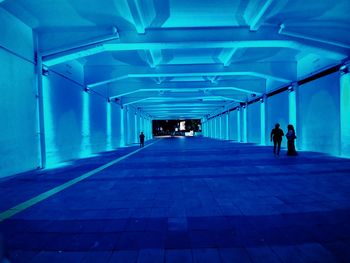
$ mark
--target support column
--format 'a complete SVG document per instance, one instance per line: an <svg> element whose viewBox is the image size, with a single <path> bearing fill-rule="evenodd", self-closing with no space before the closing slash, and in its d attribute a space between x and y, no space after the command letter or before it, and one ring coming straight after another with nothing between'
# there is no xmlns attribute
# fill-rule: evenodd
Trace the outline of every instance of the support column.
<svg viewBox="0 0 350 263"><path fill-rule="evenodd" d="M263 96L265 97L261 99L260 110L260 119L261 129L260 134L261 136L261 140L260 144L262 145L266 145L266 96Z"/></svg>
<svg viewBox="0 0 350 263"><path fill-rule="evenodd" d="M288 96L289 100L289 124L292 124L296 131L297 125L297 113L296 109L297 107L296 105L297 101L296 90L297 86L296 85L292 85L294 86L289 87L288 92L289 92Z"/></svg>
<svg viewBox="0 0 350 263"><path fill-rule="evenodd" d="M82 133L81 149L80 158L84 158L90 156L92 153L91 145L90 126L90 96L87 90L86 90L82 92L82 121L81 125L82 129L81 133Z"/></svg>
<svg viewBox="0 0 350 263"><path fill-rule="evenodd" d="M237 141L240 142L241 142L242 138L241 137L241 119L240 114L241 116L241 112L240 108L237 108Z"/></svg>
<svg viewBox="0 0 350 263"><path fill-rule="evenodd" d="M112 149L113 149L112 144L112 127L111 104L112 103L108 102L106 104L106 139L106 150L108 151Z"/></svg>
<svg viewBox="0 0 350 263"><path fill-rule="evenodd" d="M297 124L297 90L297 84L292 83L294 84L288 88L289 109L289 124L293 125L296 133L298 137L298 134L299 132ZM296 139L295 146L297 149L297 141Z"/></svg>
<svg viewBox="0 0 350 263"><path fill-rule="evenodd" d="M135 110L134 119L134 136L133 143L137 143L139 140L139 128L138 117L139 117L137 112Z"/></svg>
<svg viewBox="0 0 350 263"><path fill-rule="evenodd" d="M226 116L225 120L226 126L226 134L225 139L228 140L229 140L229 112L227 112L225 118Z"/></svg>
<svg viewBox="0 0 350 263"><path fill-rule="evenodd" d="M340 74L340 155L346 157L350 157L350 79L349 66L342 66Z"/></svg>
<svg viewBox="0 0 350 263"><path fill-rule="evenodd" d="M218 117L219 127L219 135L218 139L222 140L223 138L223 123L222 119L223 115L221 115Z"/></svg>
<svg viewBox="0 0 350 263"><path fill-rule="evenodd" d="M152 119L149 119L149 138L152 139L153 139L153 126L152 123L153 125Z"/></svg>
<svg viewBox="0 0 350 263"><path fill-rule="evenodd" d="M153 139L152 138L152 120L149 118L148 118L144 121L146 121L145 128L145 135L147 140Z"/></svg>
<svg viewBox="0 0 350 263"><path fill-rule="evenodd" d="M219 121L217 116L215 119L215 138L218 139L219 137Z"/></svg>
<svg viewBox="0 0 350 263"><path fill-rule="evenodd" d="M243 114L243 130L242 141L245 143L247 143L247 106L245 106L242 108Z"/></svg>
<svg viewBox="0 0 350 263"><path fill-rule="evenodd" d="M119 124L120 130L120 141L119 143L120 147L124 147L125 145L126 140L125 137L125 115L126 117L125 109L123 108L121 108L120 113L120 126Z"/></svg>
<svg viewBox="0 0 350 263"><path fill-rule="evenodd" d="M216 139L215 138L216 132L216 121L214 117L212 120L212 138Z"/></svg>
<svg viewBox="0 0 350 263"><path fill-rule="evenodd" d="M201 124L202 132L202 136L206 136L206 123L203 118L202 120L201 118Z"/></svg>
<svg viewBox="0 0 350 263"><path fill-rule="evenodd" d="M130 119L131 119L130 112L130 110L128 106L125 109L126 115L125 122L126 120L125 127L125 131L126 145L128 146L130 144L132 136L132 127Z"/></svg>
<svg viewBox="0 0 350 263"><path fill-rule="evenodd" d="M142 130L145 134L145 130L144 132L145 128L145 118L143 115L141 118L141 132Z"/></svg>
<svg viewBox="0 0 350 263"><path fill-rule="evenodd" d="M42 58L38 48L38 36L37 33L35 37L36 53L36 57L37 61L35 71L36 75L37 97L37 103L38 128L39 141L40 153L40 167L45 169L46 165L46 146L45 133L44 112L43 97L43 93L42 66Z"/></svg>
<svg viewBox="0 0 350 263"><path fill-rule="evenodd" d="M212 125L211 120L208 120L207 124L208 122L207 126L208 124L208 137L211 138L212 136Z"/></svg>
<svg viewBox="0 0 350 263"><path fill-rule="evenodd" d="M214 118L211 120L212 124L212 136L210 137L215 138L215 127L216 129L215 125L216 127L215 122L215 118Z"/></svg>

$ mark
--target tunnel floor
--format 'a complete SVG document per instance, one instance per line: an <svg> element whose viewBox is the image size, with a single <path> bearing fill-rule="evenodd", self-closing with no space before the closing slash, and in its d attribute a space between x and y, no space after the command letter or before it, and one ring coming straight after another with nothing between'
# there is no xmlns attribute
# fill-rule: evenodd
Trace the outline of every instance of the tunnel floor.
<svg viewBox="0 0 350 263"><path fill-rule="evenodd" d="M273 157L272 148L195 137L191 138L173 138L159 139L142 150L16 214L0 223L0 229L4 236L11 262L175 262L180 263L193 262L350 262L350 160L309 152L300 152L299 157L288 157L283 150L279 158ZM1 212L77 177L99 166L138 149L137 147L129 147L84 160L80 160L65 168L23 174L0 182Z"/></svg>

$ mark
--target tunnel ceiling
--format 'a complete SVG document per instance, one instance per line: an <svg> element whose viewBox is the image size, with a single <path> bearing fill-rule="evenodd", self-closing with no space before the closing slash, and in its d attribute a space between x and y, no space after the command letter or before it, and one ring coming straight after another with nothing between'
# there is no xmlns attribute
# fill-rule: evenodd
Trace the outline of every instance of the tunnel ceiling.
<svg viewBox="0 0 350 263"><path fill-rule="evenodd" d="M337 1L331 0L314 1L296 0L222 0L218 1L206 0L55 0L48 1L40 0L7 0L2 3L3 7L29 25L38 33L39 47L45 65L51 67L76 61L84 66L85 84L90 88L104 94L121 105L134 107L158 119L185 118L201 118L254 99L270 91L289 84L299 78L345 61L350 54L350 1L346 0Z"/></svg>

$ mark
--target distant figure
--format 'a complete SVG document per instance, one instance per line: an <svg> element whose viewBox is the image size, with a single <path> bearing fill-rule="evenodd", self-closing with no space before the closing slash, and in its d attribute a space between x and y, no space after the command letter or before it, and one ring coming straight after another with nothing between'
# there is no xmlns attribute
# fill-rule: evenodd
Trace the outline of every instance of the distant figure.
<svg viewBox="0 0 350 263"><path fill-rule="evenodd" d="M144 136L143 132L142 131L139 137L140 141L140 147L144 147L145 134Z"/></svg>
<svg viewBox="0 0 350 263"><path fill-rule="evenodd" d="M289 124L288 127L288 131L286 135L288 142L288 148L287 155L291 156L295 156L298 155L295 148L295 144L294 140L297 138L295 134L295 131L293 125Z"/></svg>
<svg viewBox="0 0 350 263"><path fill-rule="evenodd" d="M279 156L282 139L282 138L284 135L284 134L283 130L279 128L280 126L279 122L278 124L277 122L274 129L272 129L270 137L271 141L273 141L274 145L274 147L273 151L275 155ZM277 147L277 153L276 150L276 145Z"/></svg>

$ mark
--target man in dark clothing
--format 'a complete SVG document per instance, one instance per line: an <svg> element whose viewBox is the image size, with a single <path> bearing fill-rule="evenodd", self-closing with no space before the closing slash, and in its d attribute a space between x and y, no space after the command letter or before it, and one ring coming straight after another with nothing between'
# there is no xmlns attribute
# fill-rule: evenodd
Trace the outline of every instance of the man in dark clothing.
<svg viewBox="0 0 350 263"><path fill-rule="evenodd" d="M144 147L144 142L145 136L142 131L139 137L140 139L140 147Z"/></svg>
<svg viewBox="0 0 350 263"><path fill-rule="evenodd" d="M275 128L273 129L272 129L270 137L272 142L272 139L274 144L274 149L273 151L275 155L279 156L280 150L282 139L282 138L284 135L284 134L283 130L279 128L280 126L280 125L279 123L275 124ZM277 154L276 151L276 145L277 147Z"/></svg>

